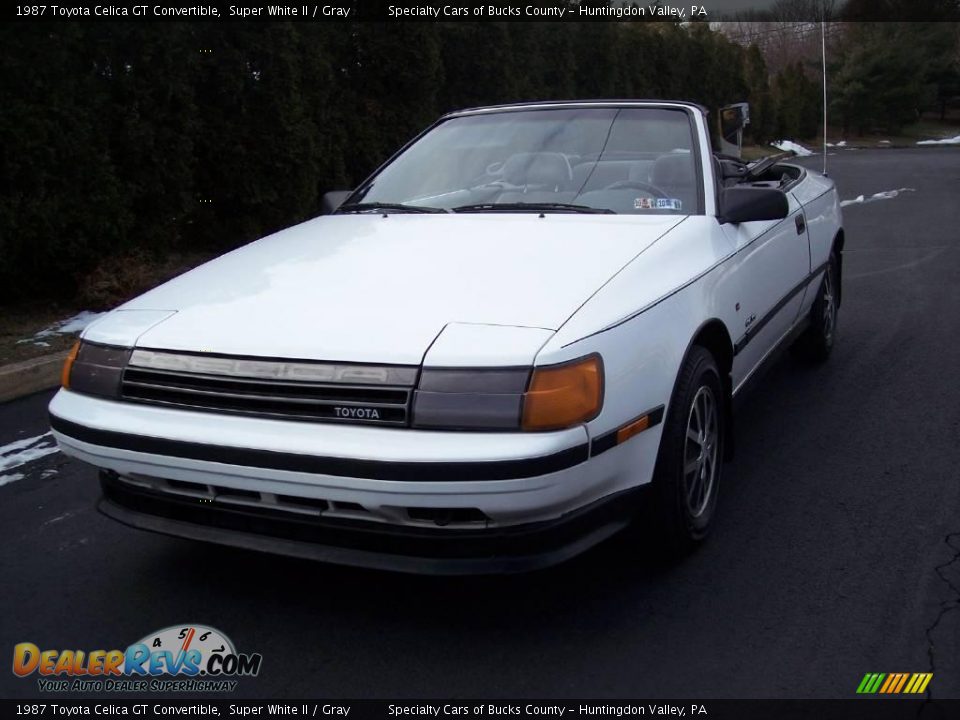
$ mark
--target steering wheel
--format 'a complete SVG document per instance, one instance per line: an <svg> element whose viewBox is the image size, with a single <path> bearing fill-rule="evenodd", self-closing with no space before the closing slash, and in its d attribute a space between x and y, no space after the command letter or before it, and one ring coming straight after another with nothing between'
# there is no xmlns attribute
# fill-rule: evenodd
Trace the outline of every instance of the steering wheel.
<svg viewBox="0 0 960 720"><path fill-rule="evenodd" d="M604 188L604 190L635 189L646 192L656 198L665 199L670 198L663 190L651 184L640 181L628 180L618 181Z"/></svg>

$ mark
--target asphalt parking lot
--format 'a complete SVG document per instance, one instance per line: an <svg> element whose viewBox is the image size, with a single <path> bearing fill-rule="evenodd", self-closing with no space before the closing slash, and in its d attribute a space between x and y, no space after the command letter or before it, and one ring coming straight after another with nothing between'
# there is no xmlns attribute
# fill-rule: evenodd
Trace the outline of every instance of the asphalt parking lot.
<svg viewBox="0 0 960 720"><path fill-rule="evenodd" d="M205 623L227 632L241 651L263 653L262 673L239 684L238 697L414 698L419 697L796 697L851 697L865 672L935 672L928 689L934 698L960 697L960 199L960 148L843 151L828 158L843 200L909 187L895 197L845 207L847 239L838 347L828 364L813 369L787 355L772 367L737 415L737 457L726 471L718 526L708 545L680 565L663 564L655 550L616 539L565 565L533 575L460 579L426 578L341 568L199 544L137 532L98 515L96 472L55 453L16 469L26 477L0 487L0 652L9 659L14 643L29 641L45 648L122 648L155 630L179 623ZM46 432L48 392L0 405L0 445ZM0 670L0 697L37 697L36 679L22 679ZM819 168L819 157L802 161Z"/></svg>

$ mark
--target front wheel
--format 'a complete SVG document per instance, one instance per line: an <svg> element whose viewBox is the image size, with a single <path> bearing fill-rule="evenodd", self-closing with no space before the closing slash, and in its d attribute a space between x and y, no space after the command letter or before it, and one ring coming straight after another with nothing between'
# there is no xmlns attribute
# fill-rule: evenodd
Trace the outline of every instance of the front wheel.
<svg viewBox="0 0 960 720"><path fill-rule="evenodd" d="M822 362L828 359L835 343L838 314L839 286L839 276L835 254L831 254L819 291L810 312L810 325L798 339L794 347L801 356L813 362Z"/></svg>
<svg viewBox="0 0 960 720"><path fill-rule="evenodd" d="M720 371L711 353L701 346L693 346L682 366L668 412L653 480L654 494L653 520L657 530L675 554L685 554L701 543L708 534L715 514L723 463L725 434L725 399Z"/></svg>

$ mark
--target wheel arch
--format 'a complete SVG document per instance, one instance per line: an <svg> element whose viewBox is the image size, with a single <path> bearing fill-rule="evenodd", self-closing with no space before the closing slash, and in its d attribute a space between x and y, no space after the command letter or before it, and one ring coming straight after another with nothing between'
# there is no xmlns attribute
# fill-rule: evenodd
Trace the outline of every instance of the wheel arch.
<svg viewBox="0 0 960 720"><path fill-rule="evenodd" d="M678 368L682 368L694 346L702 347L712 354L721 372L721 379L724 391L724 460L733 459L734 447L732 388L732 368L734 352L732 339L724 322L718 318L711 318L700 325L692 337L684 353ZM675 380L674 392L677 390Z"/></svg>

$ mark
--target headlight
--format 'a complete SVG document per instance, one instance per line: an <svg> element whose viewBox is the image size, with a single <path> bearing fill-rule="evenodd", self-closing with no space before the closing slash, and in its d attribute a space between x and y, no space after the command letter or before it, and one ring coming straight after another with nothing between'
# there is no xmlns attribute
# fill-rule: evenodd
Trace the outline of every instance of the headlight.
<svg viewBox="0 0 960 720"><path fill-rule="evenodd" d="M598 414L602 405L602 361L597 354L576 361L539 368L452 369L424 368L414 397L412 426L422 428L490 430L553 430L565 428L590 420Z"/></svg>
<svg viewBox="0 0 960 720"><path fill-rule="evenodd" d="M131 353L131 349L78 341L71 350L65 362L61 378L63 387L79 393L111 398L117 398L119 394L122 374Z"/></svg>
<svg viewBox="0 0 960 720"><path fill-rule="evenodd" d="M438 369L424 368L414 397L413 410L413 426L425 428L464 429L489 429L518 430L523 396L530 374L530 368L480 369Z"/></svg>

